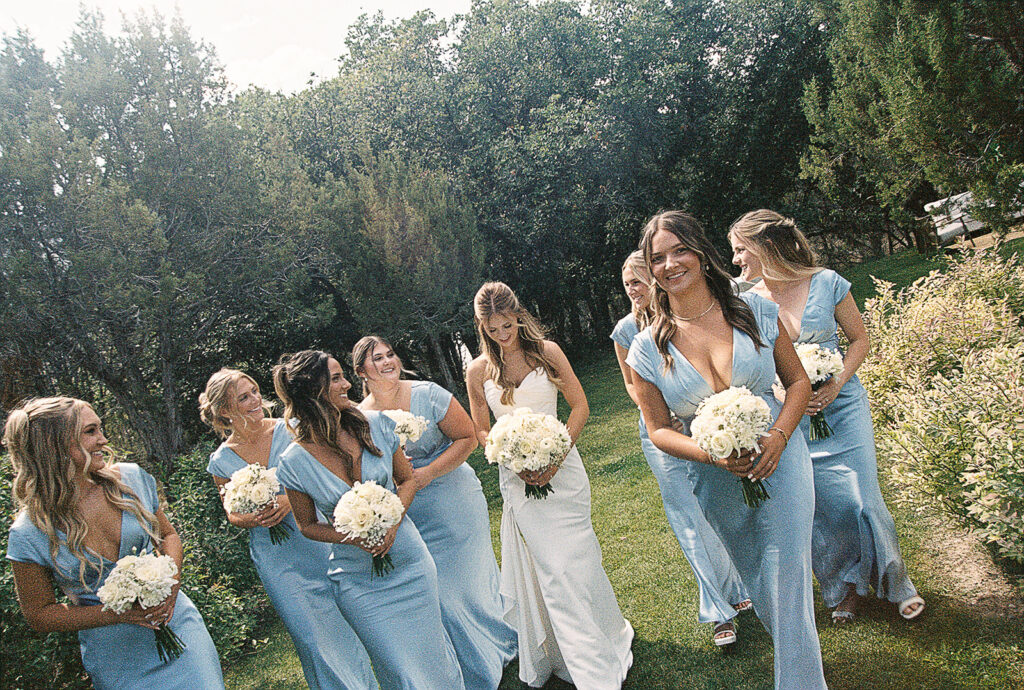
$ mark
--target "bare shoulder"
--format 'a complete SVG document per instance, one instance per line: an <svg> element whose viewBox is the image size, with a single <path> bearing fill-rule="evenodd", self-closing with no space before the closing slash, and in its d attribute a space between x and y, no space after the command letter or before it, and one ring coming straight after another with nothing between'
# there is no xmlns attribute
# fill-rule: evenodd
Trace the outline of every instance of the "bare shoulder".
<svg viewBox="0 0 1024 690"><path fill-rule="evenodd" d="M480 380L484 375L486 368L487 361L485 355L479 355L468 364L466 372L466 377L468 382L475 382Z"/></svg>

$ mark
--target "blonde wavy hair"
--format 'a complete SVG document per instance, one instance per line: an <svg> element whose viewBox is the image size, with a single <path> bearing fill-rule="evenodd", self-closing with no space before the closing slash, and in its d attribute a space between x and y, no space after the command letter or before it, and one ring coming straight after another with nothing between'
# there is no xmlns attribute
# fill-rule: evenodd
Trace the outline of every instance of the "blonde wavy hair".
<svg viewBox="0 0 1024 690"><path fill-rule="evenodd" d="M767 209L761 209L744 214L733 223L728 232L730 239L740 240L746 249L761 263L763 276L769 280L782 281L794 281L808 278L821 270L817 257L803 233L798 229L794 220Z"/></svg>
<svg viewBox="0 0 1024 690"><path fill-rule="evenodd" d="M65 532L67 549L79 560L79 578L83 586L88 587L85 579L87 568L94 570L102 577L103 559L86 551L84 541L89 532L89 525L79 506L81 498L76 480L78 469L72 456L72 449L77 443L87 459L90 455L81 445L83 411L92 407L84 401L67 397L49 397L29 400L10 413L4 428L3 442L9 453L15 474L12 491L14 501L48 538L50 555L55 568L59 569L57 555L60 544L57 531ZM89 479L101 486L108 502L135 517L152 539L154 546L159 547L161 540L156 528L156 516L145 508L137 496L120 478L112 466L108 465L101 469L89 472Z"/></svg>
<svg viewBox="0 0 1024 690"><path fill-rule="evenodd" d="M242 380L248 380L260 391L259 385L251 376L237 369L222 368L209 377L204 391L199 396L199 411L201 420L209 426L223 438L227 438L233 431L230 417L225 413L235 408L234 389L237 383ZM262 399L262 406L266 414L270 416L274 406L273 402ZM243 424L247 423L243 416Z"/></svg>
<svg viewBox="0 0 1024 690"><path fill-rule="evenodd" d="M637 279L648 287L647 307L638 308L634 305L631 306L631 312L640 330L646 328L652 321L654 314L652 303L654 295L651 289L654 281L645 261L643 253L639 248L629 254L622 267L622 271L629 269Z"/></svg>
<svg viewBox="0 0 1024 690"><path fill-rule="evenodd" d="M479 289L474 298L474 318L477 329L481 353L487 361L486 375L502 390L500 401L506 405L512 405L516 385L506 371L501 348L486 332L486 323L490 317L497 315L511 315L519 320L517 334L526 362L533 370L542 366L551 382L557 386L561 384L554 363L543 353L543 342L547 334L544 326L523 307L510 287L503 282L487 282Z"/></svg>
<svg viewBox="0 0 1024 690"><path fill-rule="evenodd" d="M674 235L684 247L694 252L700 260L702 274L713 297L718 303L728 324L747 334L758 350L764 345L756 319L750 307L734 293L732 277L725 271L719 254L709 240L702 226L693 216L681 211L667 211L655 215L645 224L640 245L648 271L653 275L651 264L653 238L659 231L667 231ZM668 346L678 330L668 294L655 279L651 302L654 313L651 328L656 346L663 359L665 372L674 368L674 360Z"/></svg>

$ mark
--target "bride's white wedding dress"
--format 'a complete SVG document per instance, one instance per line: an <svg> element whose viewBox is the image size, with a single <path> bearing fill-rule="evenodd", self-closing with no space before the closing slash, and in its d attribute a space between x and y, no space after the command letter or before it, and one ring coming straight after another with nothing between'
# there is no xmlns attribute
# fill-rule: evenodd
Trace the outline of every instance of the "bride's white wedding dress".
<svg viewBox="0 0 1024 690"><path fill-rule="evenodd" d="M600 547L591 523L589 480L578 452L574 446L550 482L553 492L543 499L525 497L525 483L509 470L499 466L500 486L504 504L501 528L501 592L506 601L505 620L518 631L520 680L533 687L541 687L552 674L584 690L619 689L633 661L630 648L634 633L630 623L623 618L610 583L602 567ZM501 404L501 390L490 380L484 381L484 394L496 419L523 406L536 412L556 415L558 390L541 367L529 373L515 390L513 406Z"/></svg>

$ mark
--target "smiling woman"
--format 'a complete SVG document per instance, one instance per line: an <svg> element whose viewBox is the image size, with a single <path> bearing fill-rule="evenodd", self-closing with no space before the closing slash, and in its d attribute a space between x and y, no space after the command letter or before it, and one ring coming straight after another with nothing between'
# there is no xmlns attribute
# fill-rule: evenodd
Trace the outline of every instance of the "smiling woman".
<svg viewBox="0 0 1024 690"><path fill-rule="evenodd" d="M107 442L98 415L86 402L70 398L43 398L28 401L9 415L3 436L15 471L14 494L21 510L10 530L7 557L11 560L20 606L31 627L39 631L78 631L83 664L97 688L223 688L218 656L198 610L176 584L165 602L144 610L136 605L120 614L104 609L96 595L118 560L130 554L156 550L173 558L180 574L183 557L181 541L160 506L155 480L138 466L130 463L108 464L105 459ZM159 657L151 630L165 623L186 646L180 656L165 662ZM56 583L70 599L72 604L57 604L52 590Z"/></svg>

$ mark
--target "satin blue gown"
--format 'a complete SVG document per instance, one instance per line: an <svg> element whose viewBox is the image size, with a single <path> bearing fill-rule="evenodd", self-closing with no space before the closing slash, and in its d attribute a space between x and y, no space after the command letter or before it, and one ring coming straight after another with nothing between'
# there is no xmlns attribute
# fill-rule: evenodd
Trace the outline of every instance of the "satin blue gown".
<svg viewBox="0 0 1024 690"><path fill-rule="evenodd" d="M517 654L516 632L504 622L498 567L490 538L490 525L486 501L481 485L471 466L463 463L451 471L435 479L417 494L407 513L418 529L437 567L442 619L458 657L467 690L494 690L499 685L505 665ZM451 440L437 427L447 414L453 395L433 382L417 381L411 383L410 412L431 422L418 441L407 443L405 450L415 469L428 465L451 445Z"/></svg>
<svg viewBox="0 0 1024 690"><path fill-rule="evenodd" d="M642 449L648 464L658 483L666 516L686 559L690 565L698 584L699 596L699 622L704 623L727 621L738 615L732 605L748 599L747 593L727 551L701 511L688 476L688 462L665 454L652 444L641 414L638 423ZM628 351L639 330L634 316L629 313L616 324L610 338Z"/></svg>
<svg viewBox="0 0 1024 690"><path fill-rule="evenodd" d="M273 605L291 635L307 683L311 690L375 690L377 686L366 650L335 604L332 586L324 567L330 552L328 544L309 540L301 534L293 516L290 512L282 522L292 529L289 539L276 545L271 542L269 529L262 527L249 528L249 550L258 574ZM207 471L215 476L230 480L232 473L246 466L246 461L223 443L210 457ZM267 468L277 468L281 454L293 439L282 419L275 424Z"/></svg>
<svg viewBox="0 0 1024 690"><path fill-rule="evenodd" d="M899 548L894 521L884 502L878 482L874 435L867 394L856 374L843 387L835 401L825 408L824 417L833 431L832 437L810 441L810 417L804 416L799 427L807 442L812 459L816 500L812 541L812 562L826 605L835 608L842 600L851 584L864 597L872 586L878 597L897 603L918 594L908 575ZM831 350L839 350L835 308L849 292L850 283L833 271L824 269L812 276L800 326L799 343L816 343Z"/></svg>
<svg viewBox="0 0 1024 690"><path fill-rule="evenodd" d="M413 521L407 517L401 522L389 554L395 569L382 577L371 577L372 556L361 548L348 544L332 544L327 561L323 564L332 583L335 603L355 631L369 655L382 690L427 690L438 688L458 690L464 687L461 670L450 639L442 624L436 567ZM332 516L338 501L351 487L294 441L282 452L277 477L287 489L308 494L323 515ZM378 412L368 410L365 414L369 423L373 442L382 453L379 457L366 450L361 454L361 482L373 480L392 491L396 490L393 478L393 454L400 447L393 420Z"/></svg>
<svg viewBox="0 0 1024 690"><path fill-rule="evenodd" d="M215 689L224 687L218 655L200 614L182 588L178 594L169 627L187 646L179 657L164 663L159 659L153 629L125 623L78 631L83 664L97 690L149 690L159 688L178 690ZM10 529L7 556L9 560L40 565L48 569L54 581L76 606L92 606L100 603L96 593L116 564L103 558L103 574L87 566L85 573L87 587L79 579L79 561L66 546L66 536L61 531L56 567L50 556L48 537L21 511ZM154 513L160 508L156 484L152 476L135 464L118 463L121 479L135 494L145 508ZM118 558L152 550L152 540L138 520L128 511L123 511Z"/></svg>
<svg viewBox="0 0 1024 690"><path fill-rule="evenodd" d="M794 434L782 455L776 471L766 480L770 498L754 509L745 506L739 478L724 469L707 463L688 462L688 469L694 492L703 512L724 545L749 592L757 614L774 642L774 687L780 690L809 690L825 688L818 637L814 619L811 556L811 536L814 507L814 490L810 457L802 435ZM677 349L670 344L675 366L667 372L649 327L635 337L626 361L637 374L659 388L668 407L689 427L700 402L715 392ZM782 407L771 392L776 373L772 348L778 335L778 305L756 295L745 293L740 296L752 309L765 345L758 349L743 331L733 328L732 386L744 386L767 402L775 418Z"/></svg>

